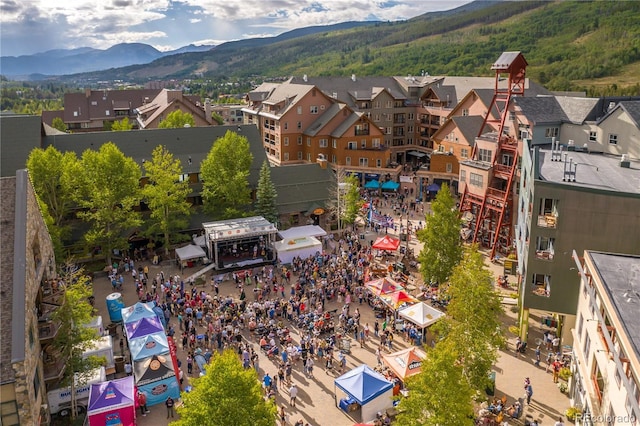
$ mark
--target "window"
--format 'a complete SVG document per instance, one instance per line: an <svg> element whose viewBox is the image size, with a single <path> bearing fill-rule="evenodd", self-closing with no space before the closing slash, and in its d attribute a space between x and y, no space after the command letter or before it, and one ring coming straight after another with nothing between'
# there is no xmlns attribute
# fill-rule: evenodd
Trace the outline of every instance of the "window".
<svg viewBox="0 0 640 426"><path fill-rule="evenodd" d="M554 250L555 238L552 238L543 236L539 236L536 240L536 258L543 260L553 260L554 254Z"/></svg>
<svg viewBox="0 0 640 426"><path fill-rule="evenodd" d="M284 137L284 146L289 146L289 139L288 137Z"/></svg>
<svg viewBox="0 0 640 426"><path fill-rule="evenodd" d="M285 161L289 161L289 153L287 152L286 151L283 155L284 162Z"/></svg>
<svg viewBox="0 0 640 426"><path fill-rule="evenodd" d="M297 143L298 145L302 145L303 141L303 140L302 136L298 136L297 139Z"/></svg>
<svg viewBox="0 0 640 426"><path fill-rule="evenodd" d="M462 148L461 151L461 158L468 158L468 149L466 148Z"/></svg>
<svg viewBox="0 0 640 426"><path fill-rule="evenodd" d="M14 400L10 401L3 401L0 405L0 424L10 426L16 426L20 425L18 413L18 409L17 402Z"/></svg>
<svg viewBox="0 0 640 426"><path fill-rule="evenodd" d="M463 109L462 112L462 116L468 116L469 114L469 110L467 109Z"/></svg>
<svg viewBox="0 0 640 426"><path fill-rule="evenodd" d="M318 106L310 106L310 113L313 114L318 114Z"/></svg>
<svg viewBox="0 0 640 426"><path fill-rule="evenodd" d="M361 148L365 149L367 144L367 143L366 139L362 139L364 140L361 140Z"/></svg>
<svg viewBox="0 0 640 426"><path fill-rule="evenodd" d="M311 141L312 143L311 137L307 137L307 146L310 147L311 147Z"/></svg>
<svg viewBox="0 0 640 426"><path fill-rule="evenodd" d="M297 124L297 129L301 129L302 126L300 121L298 121Z"/></svg>
<svg viewBox="0 0 640 426"><path fill-rule="evenodd" d="M337 147L337 141L338 140L334 139L332 141L332 146L335 150Z"/></svg>
<svg viewBox="0 0 640 426"><path fill-rule="evenodd" d="M409 125L407 128L407 133L413 133L414 131L414 127L413 125Z"/></svg>
<svg viewBox="0 0 640 426"><path fill-rule="evenodd" d="M284 130L287 130L288 128L288 122L284 122L283 125Z"/></svg>
<svg viewBox="0 0 640 426"><path fill-rule="evenodd" d="M368 158L361 158L363 157L359 158L359 166L362 167L368 167Z"/></svg>
<svg viewBox="0 0 640 426"><path fill-rule="evenodd" d="M392 128L390 127L386 127L385 130L385 134L389 135L392 134Z"/></svg>
<svg viewBox="0 0 640 426"><path fill-rule="evenodd" d="M357 149L357 143L355 141L352 141L348 142L348 148L349 150L353 150Z"/></svg>
<svg viewBox="0 0 640 426"><path fill-rule="evenodd" d="M460 182L466 182L466 170L460 170Z"/></svg>
<svg viewBox="0 0 640 426"><path fill-rule="evenodd" d="M618 135L616 134L609 134L609 139L608 137L609 143L609 144L613 145L617 145L618 141Z"/></svg>
<svg viewBox="0 0 640 426"><path fill-rule="evenodd" d="M35 398L37 399L39 395L40 387L40 382L39 367L37 367L34 373L33 381L34 391Z"/></svg>
<svg viewBox="0 0 640 426"><path fill-rule="evenodd" d="M408 113L407 118L409 120L414 120L415 118L414 113Z"/></svg>
<svg viewBox="0 0 640 426"><path fill-rule="evenodd" d="M487 162L491 162L492 158L492 151L487 149L479 149L478 152L478 160L480 161Z"/></svg>
<svg viewBox="0 0 640 426"><path fill-rule="evenodd" d="M303 153L302 151L298 151L297 155L297 159L300 160L304 159L303 158Z"/></svg>
<svg viewBox="0 0 640 426"><path fill-rule="evenodd" d="M446 163L446 172L448 173L452 173L452 163Z"/></svg>
<svg viewBox="0 0 640 426"><path fill-rule="evenodd" d="M345 164L349 166L351 165L351 157L346 157L345 160Z"/></svg>
<svg viewBox="0 0 640 426"><path fill-rule="evenodd" d="M374 117L374 121L376 122L380 121L380 114L375 114Z"/></svg>
<svg viewBox="0 0 640 426"><path fill-rule="evenodd" d="M589 142L597 143L597 132L595 131L590 131L589 134Z"/></svg>
<svg viewBox="0 0 640 426"><path fill-rule="evenodd" d="M550 297L551 285L551 276L543 274L533 274L532 279L532 291L534 295L545 297Z"/></svg>
<svg viewBox="0 0 640 426"><path fill-rule="evenodd" d="M311 153L307 153L307 161L309 161L310 163L311 159Z"/></svg>
<svg viewBox="0 0 640 426"><path fill-rule="evenodd" d="M445 152L445 148L444 145L439 145L438 148L438 152Z"/></svg>
<svg viewBox="0 0 640 426"><path fill-rule="evenodd" d="M379 138L375 138L373 139L372 140L372 147L375 148L380 148L380 140Z"/></svg>
<svg viewBox="0 0 640 426"><path fill-rule="evenodd" d="M336 164L336 156L334 153L331 158L331 162L334 164Z"/></svg>
<svg viewBox="0 0 640 426"><path fill-rule="evenodd" d="M74 111L73 114L74 117L77 117L78 115L78 111Z"/></svg>
<svg viewBox="0 0 640 426"><path fill-rule="evenodd" d="M382 165L382 163L381 159L377 159L376 162L376 167L380 168Z"/></svg>
<svg viewBox="0 0 640 426"><path fill-rule="evenodd" d="M106 110L105 113L106 116L110 116L110 111L108 110Z"/></svg>
<svg viewBox="0 0 640 426"><path fill-rule="evenodd" d="M297 113L298 115L302 115L302 106L298 106L297 109Z"/></svg>
<svg viewBox="0 0 640 426"><path fill-rule="evenodd" d="M322 148L327 148L328 146L328 140L326 139L320 139L319 142L319 147Z"/></svg>
<svg viewBox="0 0 640 426"><path fill-rule="evenodd" d="M577 335L578 339L581 339L584 322L584 318L582 314L580 313L578 317L577 326Z"/></svg>
<svg viewBox="0 0 640 426"><path fill-rule="evenodd" d="M469 178L469 184L475 186L479 187L483 187L483 175L478 174L474 173L471 172Z"/></svg>
<svg viewBox="0 0 640 426"><path fill-rule="evenodd" d="M559 129L558 127L554 127L552 128L546 128L545 133L545 138L547 138L558 137L559 133Z"/></svg>

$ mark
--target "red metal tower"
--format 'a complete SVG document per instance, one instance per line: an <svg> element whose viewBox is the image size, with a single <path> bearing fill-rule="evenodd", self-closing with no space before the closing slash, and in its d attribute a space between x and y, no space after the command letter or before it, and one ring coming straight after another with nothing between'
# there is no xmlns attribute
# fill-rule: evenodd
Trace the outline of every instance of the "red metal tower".
<svg viewBox="0 0 640 426"><path fill-rule="evenodd" d="M487 187L475 188L466 183L460 205L461 212L471 212L472 242L480 241L491 248L490 258L494 258L496 251L508 254L513 239L513 182L516 177L518 150L517 138L507 134L505 126L509 112L508 107L513 96L523 96L525 88L525 74L527 63L521 52L503 52L490 69L496 70L494 95L473 148L471 159L461 163L461 176L464 170L466 180L471 181L471 174L487 177ZM487 133L483 133L487 125L498 130Z"/></svg>

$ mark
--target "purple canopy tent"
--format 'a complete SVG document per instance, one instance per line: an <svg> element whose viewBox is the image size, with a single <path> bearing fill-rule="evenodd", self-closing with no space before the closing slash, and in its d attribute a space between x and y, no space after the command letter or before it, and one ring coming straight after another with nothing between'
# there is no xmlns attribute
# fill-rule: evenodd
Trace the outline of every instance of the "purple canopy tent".
<svg viewBox="0 0 640 426"><path fill-rule="evenodd" d="M125 328L128 340L130 340L141 337L151 334L164 331L162 324L157 317L145 317L136 321L125 324Z"/></svg>
<svg viewBox="0 0 640 426"><path fill-rule="evenodd" d="M115 424L126 426L131 426L135 425L135 406L134 381L132 376L91 385L89 396L89 401L87 412L90 426L98 425Z"/></svg>

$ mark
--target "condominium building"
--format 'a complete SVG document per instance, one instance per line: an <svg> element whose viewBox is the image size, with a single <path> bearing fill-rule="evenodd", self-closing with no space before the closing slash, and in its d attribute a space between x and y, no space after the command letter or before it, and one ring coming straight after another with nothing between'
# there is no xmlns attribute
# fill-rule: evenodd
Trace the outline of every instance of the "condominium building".
<svg viewBox="0 0 640 426"><path fill-rule="evenodd" d="M580 407L583 411L575 423L585 425L600 425L637 424L640 413L640 320L637 309L640 304L640 256L585 250L582 252L573 252L574 268L578 270L579 288L577 304L577 319L573 334L574 338L572 372L569 391L572 405Z"/></svg>

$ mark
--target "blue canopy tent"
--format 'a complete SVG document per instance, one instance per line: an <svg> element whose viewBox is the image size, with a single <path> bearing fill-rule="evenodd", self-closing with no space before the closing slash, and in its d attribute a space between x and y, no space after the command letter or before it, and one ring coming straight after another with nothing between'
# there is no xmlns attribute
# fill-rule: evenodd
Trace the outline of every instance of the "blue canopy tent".
<svg viewBox="0 0 640 426"><path fill-rule="evenodd" d="M150 357L154 355L167 354L169 353L169 346L166 335L162 332L160 332L129 340L129 344L131 353L131 357L134 362Z"/></svg>
<svg viewBox="0 0 640 426"><path fill-rule="evenodd" d="M400 186L400 184L394 181L389 180L389 181L384 182L381 186L381 189L386 190L397 190Z"/></svg>
<svg viewBox="0 0 640 426"><path fill-rule="evenodd" d="M440 190L440 185L436 184L437 183L433 183L426 187L426 191L436 193Z"/></svg>
<svg viewBox="0 0 640 426"><path fill-rule="evenodd" d="M125 324L137 321L143 318L150 317L155 317L159 319L156 313L153 309L155 302L147 303L137 302L137 303L129 307L122 309L122 317Z"/></svg>
<svg viewBox="0 0 640 426"><path fill-rule="evenodd" d="M350 371L335 379L334 385L346 394L347 398L341 399L338 406L345 411L352 411L352 407L360 406L361 416L361 422L366 423L375 420L377 412L385 410L393 406L393 383L366 365L362 365Z"/></svg>
<svg viewBox="0 0 640 426"><path fill-rule="evenodd" d="M365 189L378 189L380 186L379 182L376 180L371 180L367 182L366 182L364 186Z"/></svg>

